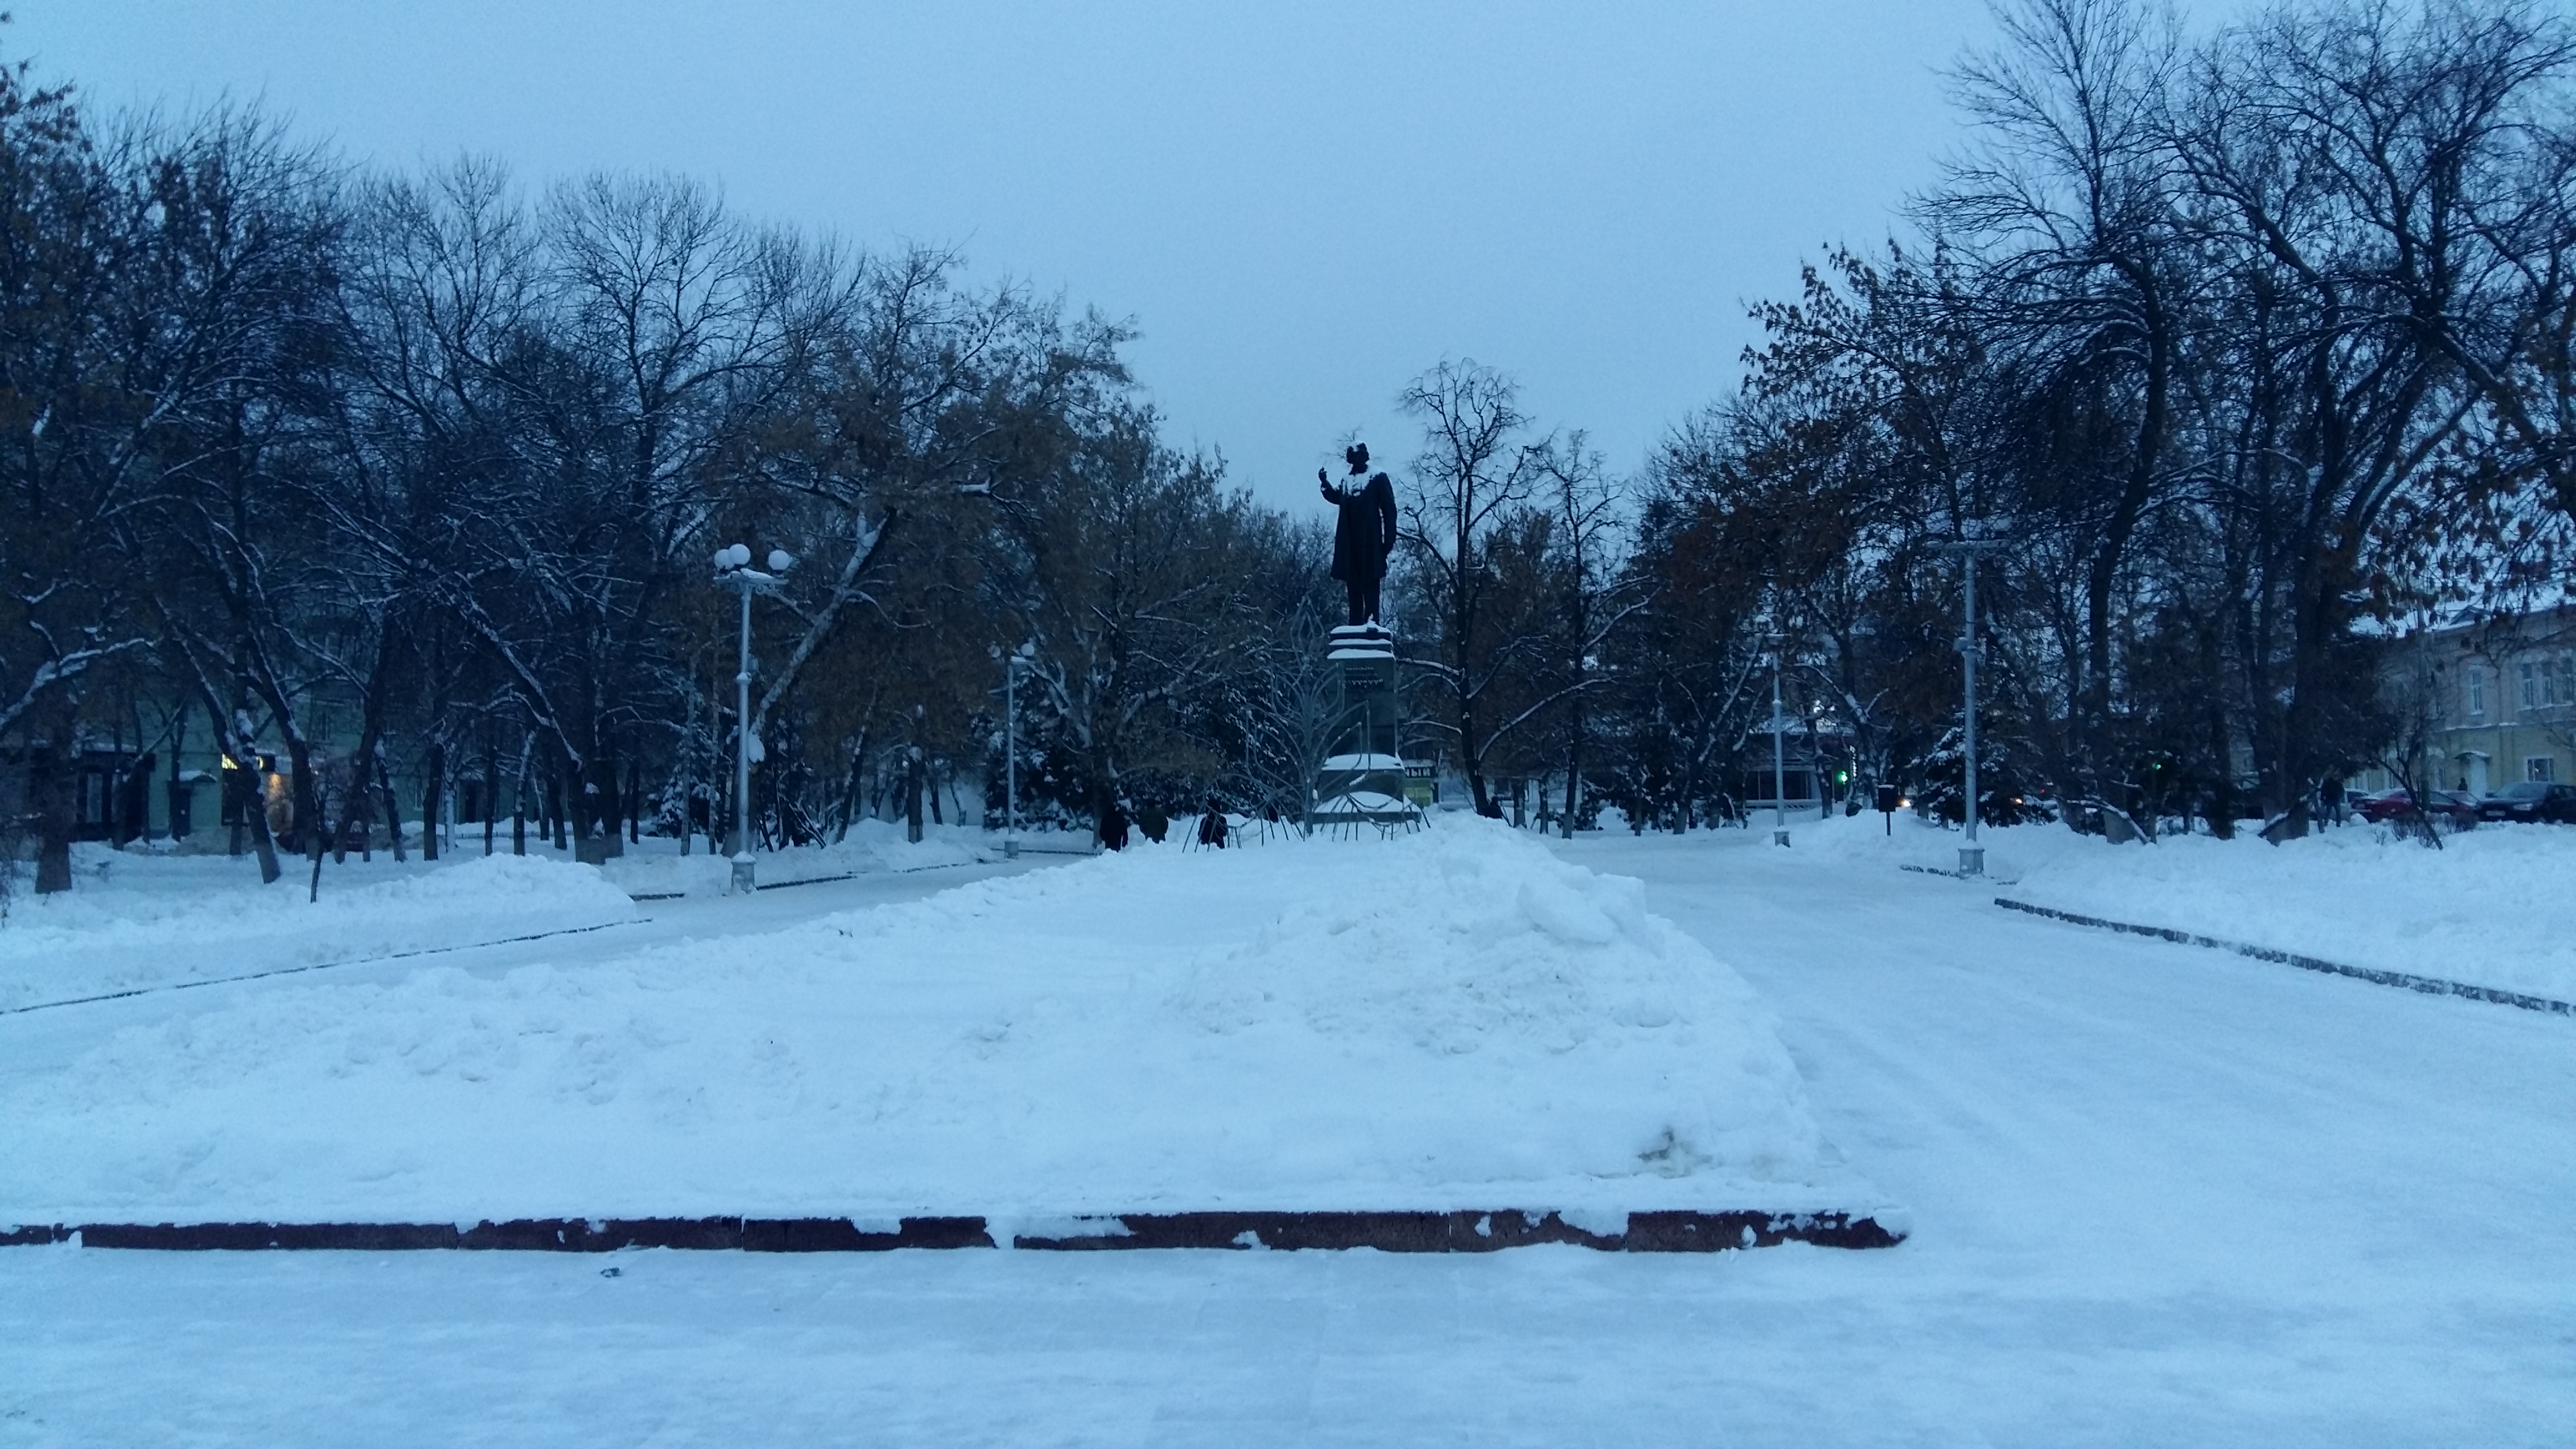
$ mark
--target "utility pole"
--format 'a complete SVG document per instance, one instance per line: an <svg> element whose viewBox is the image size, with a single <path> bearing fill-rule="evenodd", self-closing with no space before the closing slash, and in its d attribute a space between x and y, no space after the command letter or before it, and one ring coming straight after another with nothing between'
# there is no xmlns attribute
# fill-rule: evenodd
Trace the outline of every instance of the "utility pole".
<svg viewBox="0 0 2576 1449"><path fill-rule="evenodd" d="M2002 541L1968 535L1957 541L1936 545L1937 551L1958 556L1962 565L1964 632L1955 645L1963 660L1964 696L1963 742L1964 764L1964 842L1959 850L1959 874L1965 878L1983 875L1983 847L1978 843L1979 795L1977 736L1977 665L1982 653L1978 638L1975 586L1977 560L2002 550Z"/></svg>
<svg viewBox="0 0 2576 1449"><path fill-rule="evenodd" d="M737 676L738 729L735 851L731 859L730 892L748 897L755 890L755 873L750 834L750 772L754 743L750 710L750 686L753 668L751 649L751 600L754 593L776 591L783 575L795 563L792 554L774 548L767 557L768 573L750 568L751 554L748 546L737 543L715 552L716 584L740 591L739 662Z"/></svg>

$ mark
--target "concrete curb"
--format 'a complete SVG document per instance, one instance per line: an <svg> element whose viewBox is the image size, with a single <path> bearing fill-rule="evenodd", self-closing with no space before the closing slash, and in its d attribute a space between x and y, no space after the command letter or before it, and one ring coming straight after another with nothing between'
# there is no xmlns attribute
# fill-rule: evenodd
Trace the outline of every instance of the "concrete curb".
<svg viewBox="0 0 2576 1449"><path fill-rule="evenodd" d="M2072 924L2158 938L2177 943L2231 952L2251 958L2433 995L2450 995L2552 1014L2576 1016L2576 1004L2548 998L2390 970L2352 966L2306 955L2164 928L2083 915L1999 896L1993 899L1998 907Z"/></svg>
<svg viewBox="0 0 2576 1449"><path fill-rule="evenodd" d="M172 1251L366 1251L469 1250L592 1253L649 1248L759 1252L846 1252L1007 1247L1027 1251L1375 1249L1403 1253L1483 1252L1557 1242L1610 1252L1703 1253L1799 1242L1848 1249L1893 1247L1907 1236L1872 1217L1833 1211L1809 1213L1667 1211L1628 1213L1617 1232L1570 1223L1557 1211L1462 1211L1149 1213L1013 1220L966 1216L921 1216L878 1222L851 1219L663 1218L611 1220L525 1219L471 1224L337 1223L61 1224L0 1228L0 1246L50 1245Z"/></svg>

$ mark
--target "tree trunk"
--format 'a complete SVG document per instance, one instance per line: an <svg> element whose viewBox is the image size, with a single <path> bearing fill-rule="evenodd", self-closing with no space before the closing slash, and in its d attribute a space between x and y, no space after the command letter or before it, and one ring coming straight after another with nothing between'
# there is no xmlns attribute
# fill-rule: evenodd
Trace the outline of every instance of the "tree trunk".
<svg viewBox="0 0 2576 1449"><path fill-rule="evenodd" d="M76 764L73 751L73 731L67 716L55 724L49 742L34 757L32 804L37 823L39 843L35 888L40 895L71 891L73 884L71 847L76 828Z"/></svg>
<svg viewBox="0 0 2576 1449"><path fill-rule="evenodd" d="M348 789L348 813L354 814L357 824L357 840L363 861L372 862L372 837L375 805L372 756L363 756L353 762ZM345 837L345 828L341 837L335 837L334 848L338 849Z"/></svg>
<svg viewBox="0 0 2576 1449"><path fill-rule="evenodd" d="M1574 713L1574 722L1568 741L1567 758L1567 774L1564 809L1560 830L1561 838L1570 840L1575 832L1575 825L1582 755L1583 725L1579 703ZM1686 812L1691 808L1689 799L1685 796L1684 807Z"/></svg>
<svg viewBox="0 0 2576 1449"><path fill-rule="evenodd" d="M380 721L372 702L365 713L357 753L353 758L349 786L340 820L332 833L331 852L334 865L344 863L352 830L358 830L361 849L371 860L370 788L367 775L379 735Z"/></svg>
<svg viewBox="0 0 2576 1449"><path fill-rule="evenodd" d="M917 745L907 748L905 759L905 813L907 828L907 841L918 844L923 838L923 792L925 769L922 751Z"/></svg>
<svg viewBox="0 0 2576 1449"><path fill-rule="evenodd" d="M422 857L425 862L434 862L440 858L439 826L442 816L446 786L446 748L443 741L433 738L427 753L423 791L424 813L424 833Z"/></svg>
<svg viewBox="0 0 2576 1449"><path fill-rule="evenodd" d="M282 878L282 866L268 821L264 779L259 756L236 711L229 723L210 697L206 699L214 725L218 751L236 766L222 771L223 789L234 797L237 808L229 853L239 855L243 830L248 829L257 855L262 884L272 884Z"/></svg>
<svg viewBox="0 0 2576 1449"><path fill-rule="evenodd" d="M388 763L385 759L380 746L371 759L386 809L391 851L396 862L404 862L406 857L403 835L403 823L400 815L398 795L394 787Z"/></svg>
<svg viewBox="0 0 2576 1449"><path fill-rule="evenodd" d="M625 806L624 785L616 761L604 753L595 770L597 778L594 797L596 818L593 828L595 836L607 842L609 854L622 853Z"/></svg>
<svg viewBox="0 0 2576 1449"><path fill-rule="evenodd" d="M318 889L324 846L323 814L325 801L318 781L309 781L303 772L298 774L299 783L291 787L293 797L310 803L311 813L308 818L300 810L294 823L298 838L310 860L312 882L308 900L318 900ZM362 779L356 782L357 793L363 794L364 784Z"/></svg>
<svg viewBox="0 0 2576 1449"><path fill-rule="evenodd" d="M1115 778L1110 766L1106 751L1096 745L1089 751L1092 803L1095 825L1095 844L1110 847L1109 831L1110 823L1118 813ZM1099 737L1095 730L1094 739Z"/></svg>
<svg viewBox="0 0 2576 1449"><path fill-rule="evenodd" d="M290 734L288 742L291 812L289 847L310 853L320 847L323 820L319 783L314 774L310 744L298 736Z"/></svg>
<svg viewBox="0 0 2576 1449"><path fill-rule="evenodd" d="M1473 706L1464 702L1463 698L1457 712L1459 750L1462 768L1470 787L1474 811L1480 817L1502 819L1500 804L1491 793L1482 768L1483 745L1477 739Z"/></svg>
<svg viewBox="0 0 2576 1449"><path fill-rule="evenodd" d="M866 778L869 739L867 730L863 729L854 748L845 781L839 819L836 827L835 842L846 839L849 829L865 808Z"/></svg>

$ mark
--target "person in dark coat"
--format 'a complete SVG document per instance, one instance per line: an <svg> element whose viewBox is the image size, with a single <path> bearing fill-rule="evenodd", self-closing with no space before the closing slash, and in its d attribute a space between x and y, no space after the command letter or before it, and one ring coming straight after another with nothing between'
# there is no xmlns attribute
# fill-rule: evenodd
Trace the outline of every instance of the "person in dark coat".
<svg viewBox="0 0 2576 1449"><path fill-rule="evenodd" d="M1317 471L1323 497L1338 508L1331 576L1345 584L1350 624L1355 625L1379 619L1382 584L1397 534L1397 510L1389 477L1382 472L1366 477L1370 453L1364 444L1353 444L1344 454L1350 473L1343 486L1336 487L1323 469Z"/></svg>

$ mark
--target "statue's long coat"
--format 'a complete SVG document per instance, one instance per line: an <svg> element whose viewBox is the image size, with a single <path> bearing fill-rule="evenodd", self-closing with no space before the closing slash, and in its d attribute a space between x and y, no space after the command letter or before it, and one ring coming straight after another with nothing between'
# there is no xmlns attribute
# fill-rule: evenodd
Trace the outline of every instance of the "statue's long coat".
<svg viewBox="0 0 2576 1449"><path fill-rule="evenodd" d="M1382 580L1396 539L1397 510L1390 482L1384 474L1377 474L1363 486L1331 489L1338 511L1331 576L1343 582L1370 582Z"/></svg>

